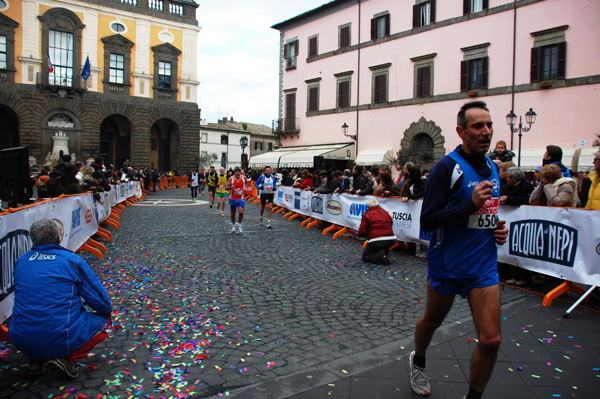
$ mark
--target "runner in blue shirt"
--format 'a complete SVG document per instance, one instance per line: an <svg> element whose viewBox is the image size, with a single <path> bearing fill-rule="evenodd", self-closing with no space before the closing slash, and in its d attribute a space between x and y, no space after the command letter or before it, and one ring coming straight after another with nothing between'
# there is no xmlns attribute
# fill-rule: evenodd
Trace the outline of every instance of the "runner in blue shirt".
<svg viewBox="0 0 600 399"><path fill-rule="evenodd" d="M500 292L498 282L496 244L504 244L508 236L508 229L503 220L498 220L499 192L500 180L496 164L484 156L489 150L493 134L492 120L486 104L480 100L463 105L458 114L456 130L463 143L447 156L443 157L431 172L424 196L421 214L421 228L434 232L428 252L427 303L425 313L417 323L415 331L415 351L410 354L411 382L412 389L419 395L428 396L430 391L430 384L425 372L425 357L427 348L435 331L442 323L451 308L456 293L468 299L478 336L477 344L471 359L470 389L466 399L479 399L493 370L501 340L500 331Z"/></svg>

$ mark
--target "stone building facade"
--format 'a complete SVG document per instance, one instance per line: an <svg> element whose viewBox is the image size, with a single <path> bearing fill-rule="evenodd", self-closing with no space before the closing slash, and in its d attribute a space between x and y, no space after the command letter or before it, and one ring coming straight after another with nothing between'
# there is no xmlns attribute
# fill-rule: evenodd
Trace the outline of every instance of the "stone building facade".
<svg viewBox="0 0 600 399"><path fill-rule="evenodd" d="M199 144L200 112L197 105L197 39L199 30L195 15L197 4L191 1L165 0L152 3L114 0L63 1L5 0L4 8L0 8L0 149L27 145L39 168L53 150L53 138L59 132L69 138L69 152L82 160L100 155L118 168L127 159L136 167L149 167L164 170L192 169Z"/></svg>

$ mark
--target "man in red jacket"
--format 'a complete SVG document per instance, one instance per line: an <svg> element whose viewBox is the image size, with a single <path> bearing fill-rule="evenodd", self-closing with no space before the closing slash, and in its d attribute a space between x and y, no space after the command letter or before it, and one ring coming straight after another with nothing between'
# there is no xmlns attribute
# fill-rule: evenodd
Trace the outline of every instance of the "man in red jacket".
<svg viewBox="0 0 600 399"><path fill-rule="evenodd" d="M370 263L377 263L389 266L390 262L388 258L389 250L396 240L392 229L393 221L391 217L387 211L381 208L377 199L371 198L367 204L369 209L363 215L359 229L359 235L368 239L368 243L363 252L362 261Z"/></svg>

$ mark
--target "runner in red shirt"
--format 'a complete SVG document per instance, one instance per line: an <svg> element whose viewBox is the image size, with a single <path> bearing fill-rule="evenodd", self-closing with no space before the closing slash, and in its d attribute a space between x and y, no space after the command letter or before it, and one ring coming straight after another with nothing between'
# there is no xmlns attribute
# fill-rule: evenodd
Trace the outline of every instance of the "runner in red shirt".
<svg viewBox="0 0 600 399"><path fill-rule="evenodd" d="M243 219L245 202L244 195L245 190L248 183L245 177L241 175L241 168L235 168L233 176L229 178L226 188L230 191L230 197L229 202L231 210L232 232L233 233L237 232L241 234L243 232L241 224ZM236 210L239 210L238 223L235 222Z"/></svg>

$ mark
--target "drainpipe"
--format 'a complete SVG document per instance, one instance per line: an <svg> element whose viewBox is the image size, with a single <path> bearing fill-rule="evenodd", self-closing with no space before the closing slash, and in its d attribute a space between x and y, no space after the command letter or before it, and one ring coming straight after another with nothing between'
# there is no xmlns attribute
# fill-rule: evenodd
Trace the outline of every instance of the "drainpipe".
<svg viewBox="0 0 600 399"><path fill-rule="evenodd" d="M511 99L511 111L515 112L514 111L515 107L515 79L516 57L516 41L517 19L517 9L516 0L514 0L513 8L514 12L513 17L513 48L512 71L512 76ZM510 150L513 151L514 133L511 126Z"/></svg>
<svg viewBox="0 0 600 399"><path fill-rule="evenodd" d="M361 46L360 48L361 40L361 0L357 0L358 4L358 46L357 59L358 63L357 68L357 98L356 121L356 129L355 152L355 158L356 160L358 150L359 134L359 116L360 94L360 89L361 55Z"/></svg>

